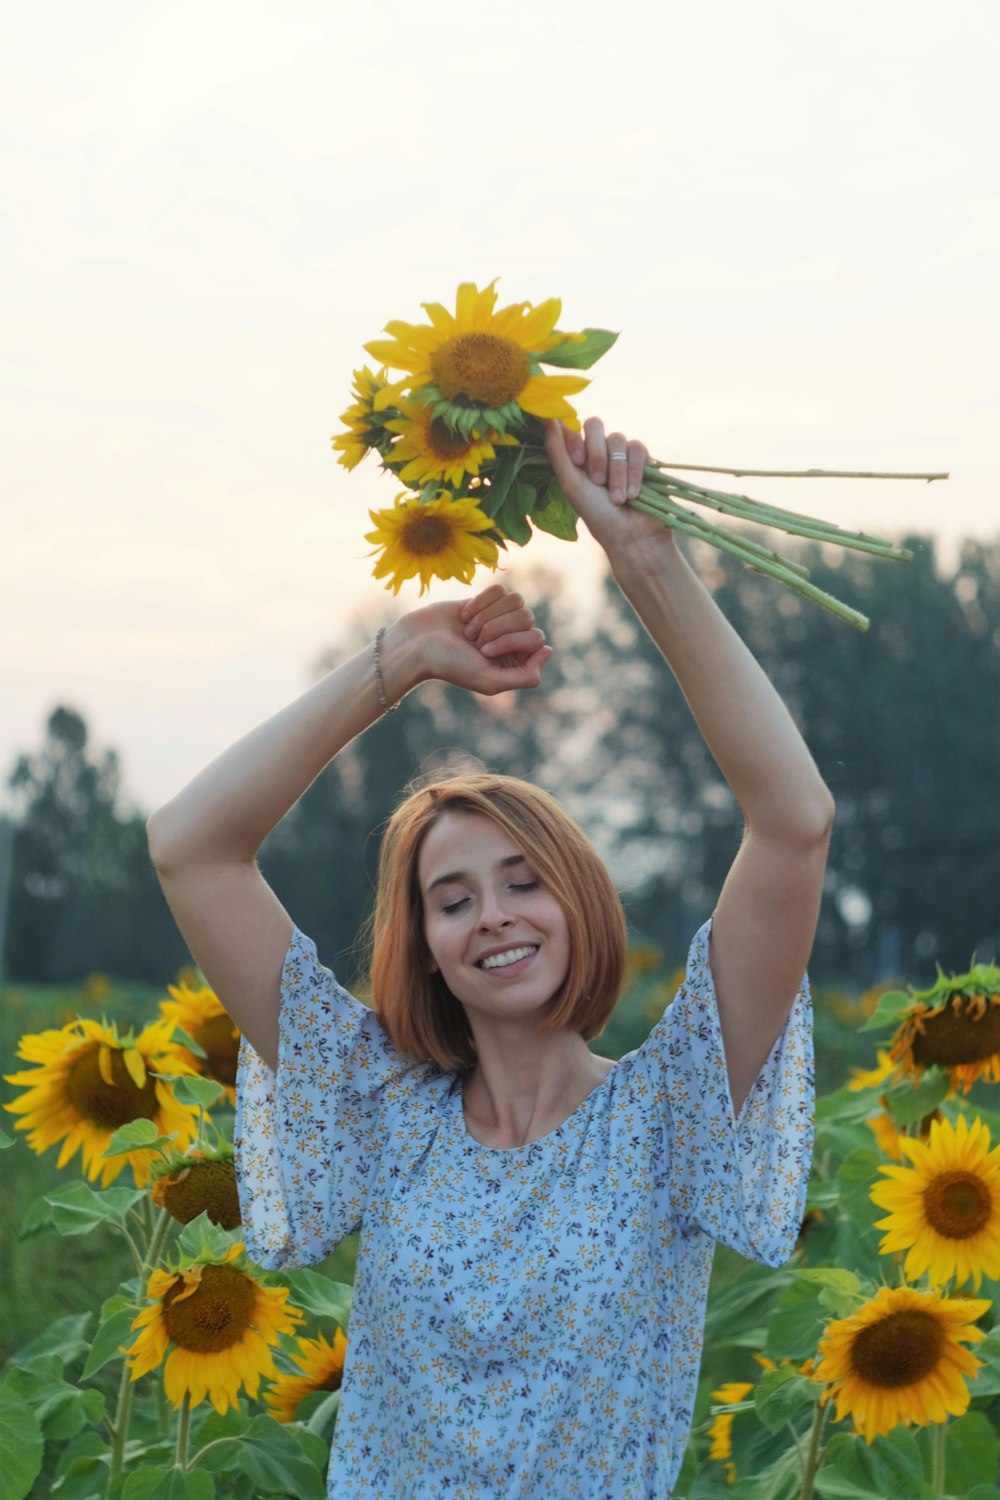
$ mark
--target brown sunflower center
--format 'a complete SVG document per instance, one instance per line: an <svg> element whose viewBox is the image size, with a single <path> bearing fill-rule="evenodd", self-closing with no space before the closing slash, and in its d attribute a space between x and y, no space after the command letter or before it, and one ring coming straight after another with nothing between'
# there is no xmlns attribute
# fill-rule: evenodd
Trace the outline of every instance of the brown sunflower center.
<svg viewBox="0 0 1000 1500"><path fill-rule="evenodd" d="M101 1128L113 1131L139 1118L153 1119L158 1108L154 1079L148 1073L143 1087L137 1087L126 1067L123 1052L117 1048L110 1048L111 1084L106 1082L100 1071L100 1043L95 1043L80 1055L71 1065L66 1082L67 1095L78 1114Z"/></svg>
<svg viewBox="0 0 1000 1500"><path fill-rule="evenodd" d="M420 556L435 556L447 548L452 536L452 528L448 520L438 515L422 515L415 513L413 517L401 530L400 536L404 546L412 554Z"/></svg>
<svg viewBox="0 0 1000 1500"><path fill-rule="evenodd" d="M177 1301L177 1297L186 1287L181 1277L165 1294L163 1300L163 1319L169 1337L180 1347L197 1353L214 1353L230 1347L241 1340L251 1324L255 1298L253 1282L243 1272L229 1265L207 1265L202 1268L201 1281L191 1295Z"/></svg>
<svg viewBox="0 0 1000 1500"><path fill-rule="evenodd" d="M210 1017L202 1023L194 1034L194 1038L205 1051L207 1070L212 1078L231 1087L235 1085L239 1050L239 1034L233 1035L235 1029L229 1016L223 1013Z"/></svg>
<svg viewBox="0 0 1000 1500"><path fill-rule="evenodd" d="M235 1228L242 1222L233 1160L206 1160L193 1162L179 1172L175 1178L168 1179L156 1200L164 1205L174 1219L183 1224L189 1223L202 1212L207 1212L211 1221L227 1231Z"/></svg>
<svg viewBox="0 0 1000 1500"><path fill-rule="evenodd" d="M931 1314L914 1308L891 1313L861 1330L854 1339L851 1348L852 1368L872 1386L894 1389L914 1384L929 1374L937 1365L944 1347L945 1337L941 1323Z"/></svg>
<svg viewBox="0 0 1000 1500"><path fill-rule="evenodd" d="M924 1031L913 1036L912 1051L914 1060L921 1068L933 1065L953 1066L984 1061L1000 1051L1000 1006L988 1005L981 1019L976 1019L976 1013L966 1006L956 1012L950 1003L945 1009L923 1020Z"/></svg>
<svg viewBox="0 0 1000 1500"><path fill-rule="evenodd" d="M471 444L458 433L449 428L442 418L432 416L425 429L427 443L436 458L444 460L455 460L467 456Z"/></svg>
<svg viewBox="0 0 1000 1500"><path fill-rule="evenodd" d="M923 1194L924 1211L931 1226L942 1236L952 1239L966 1239L978 1233L990 1220L993 1208L992 1197L985 1183L974 1172L952 1171L937 1175L928 1185Z"/></svg>
<svg viewBox="0 0 1000 1500"><path fill-rule="evenodd" d="M528 354L511 340L491 333L481 331L464 333L445 341L431 356L431 374L443 397L450 401L460 396L488 408L500 408L522 390L532 375Z"/></svg>
<svg viewBox="0 0 1000 1500"><path fill-rule="evenodd" d="M335 1369L330 1371L324 1380L316 1384L314 1389L318 1391L326 1391L330 1392L338 1390L341 1388L343 1376L343 1368L339 1366Z"/></svg>

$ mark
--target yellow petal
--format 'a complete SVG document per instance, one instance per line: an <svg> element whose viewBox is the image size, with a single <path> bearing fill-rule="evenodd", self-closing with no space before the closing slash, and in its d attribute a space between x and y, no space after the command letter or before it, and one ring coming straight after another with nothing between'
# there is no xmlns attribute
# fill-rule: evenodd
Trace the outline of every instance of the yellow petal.
<svg viewBox="0 0 1000 1500"><path fill-rule="evenodd" d="M102 1043L99 1049L99 1069L102 1080L107 1086L114 1086L111 1055L111 1050L107 1044Z"/></svg>
<svg viewBox="0 0 1000 1500"><path fill-rule="evenodd" d="M130 1077L138 1089L143 1089L146 1083L147 1071L143 1057L134 1047L124 1050L124 1063Z"/></svg>

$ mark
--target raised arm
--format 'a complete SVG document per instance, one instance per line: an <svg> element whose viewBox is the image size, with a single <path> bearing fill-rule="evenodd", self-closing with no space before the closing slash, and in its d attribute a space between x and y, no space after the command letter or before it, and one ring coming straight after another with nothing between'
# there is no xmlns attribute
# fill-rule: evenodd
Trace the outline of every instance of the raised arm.
<svg viewBox="0 0 1000 1500"><path fill-rule="evenodd" d="M738 1111L784 1023L807 964L817 922L829 835L834 813L833 800L777 691L680 553L672 533L655 519L622 505L628 485L638 483L647 451L618 433L606 437L601 422L588 421L583 436L547 423L547 450L564 492L607 553L614 577L676 677L708 747L742 808L746 834L719 897L713 923L711 956L734 1106Z"/></svg>
<svg viewBox="0 0 1000 1500"><path fill-rule="evenodd" d="M148 820L149 847L165 896L189 949L230 1015L268 1065L276 1066L281 970L293 923L258 871L255 857L265 838L335 755L383 714L376 683L373 647L368 647L223 753ZM388 701L393 704L422 682L437 678L485 695L536 686L550 651L521 597L493 584L463 608L463 600L429 605L402 616L387 629L381 643L381 673ZM476 642L465 637L471 619L476 625ZM347 850L341 856L347 865L360 851Z"/></svg>

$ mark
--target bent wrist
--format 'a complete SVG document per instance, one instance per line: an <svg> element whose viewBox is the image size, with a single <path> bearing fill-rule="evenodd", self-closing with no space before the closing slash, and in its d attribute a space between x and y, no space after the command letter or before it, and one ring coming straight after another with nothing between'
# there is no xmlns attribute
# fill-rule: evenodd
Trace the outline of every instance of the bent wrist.
<svg viewBox="0 0 1000 1500"><path fill-rule="evenodd" d="M375 653L373 648L372 671L377 691L379 677L386 702L382 706L384 712L394 706L414 688L431 677L432 673L420 647L419 637L409 626L408 617L403 616L386 627L379 642L377 674L375 667Z"/></svg>

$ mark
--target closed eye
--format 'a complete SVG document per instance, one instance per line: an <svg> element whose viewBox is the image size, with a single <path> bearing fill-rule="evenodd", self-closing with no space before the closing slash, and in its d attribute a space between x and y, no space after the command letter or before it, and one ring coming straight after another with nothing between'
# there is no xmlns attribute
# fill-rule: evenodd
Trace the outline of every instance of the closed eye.
<svg viewBox="0 0 1000 1500"><path fill-rule="evenodd" d="M442 905L441 910L444 914L451 914L459 910L470 899L466 896L459 899L453 902Z"/></svg>
<svg viewBox="0 0 1000 1500"><path fill-rule="evenodd" d="M540 883L536 878L526 882L512 884L511 889L518 891L532 891L538 888Z"/></svg>

